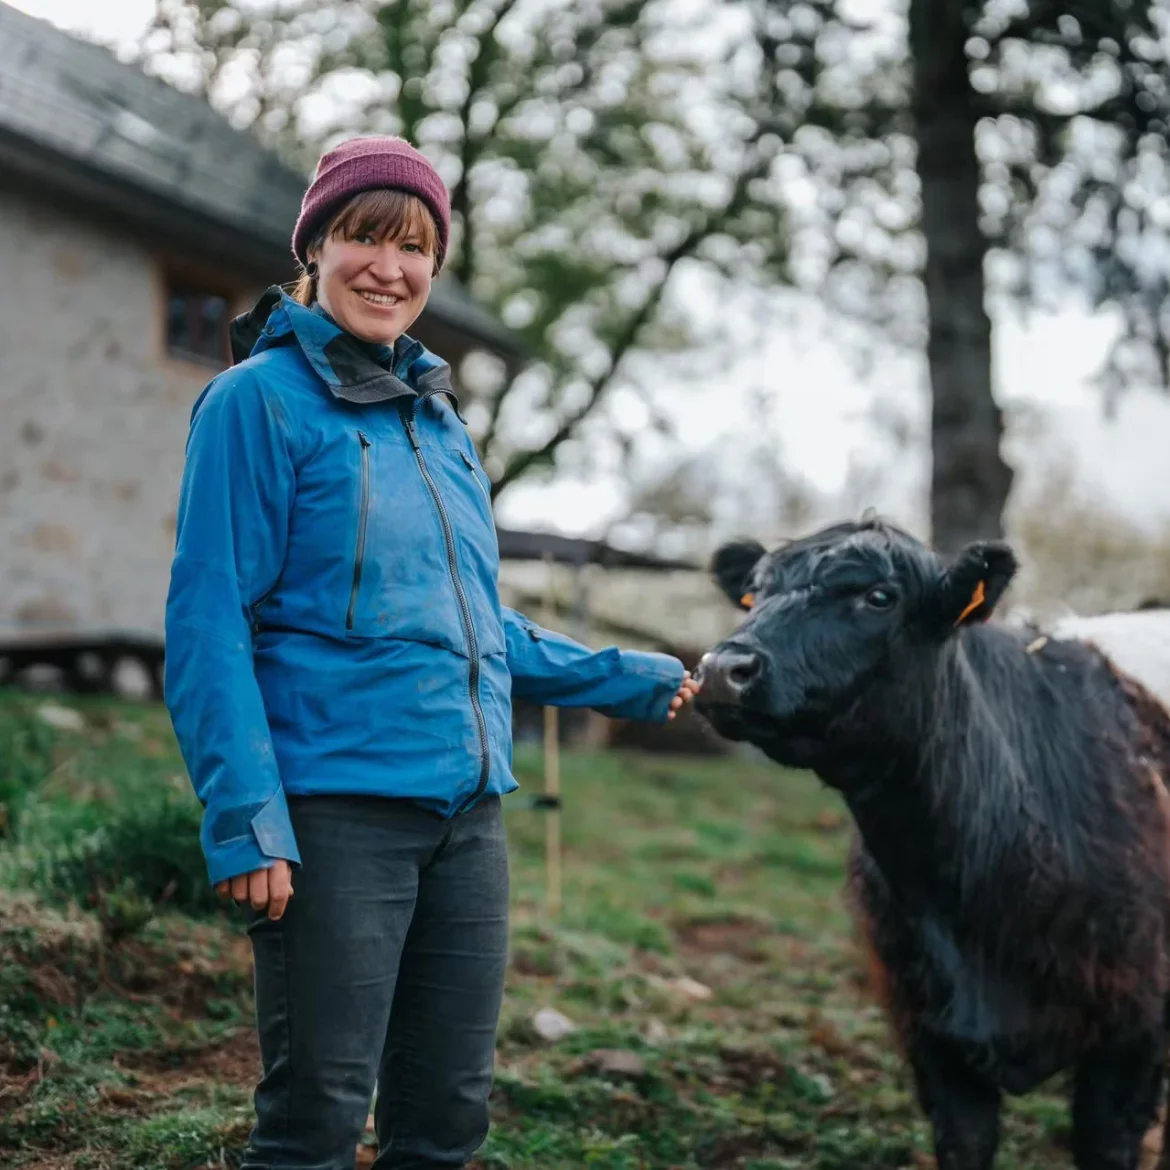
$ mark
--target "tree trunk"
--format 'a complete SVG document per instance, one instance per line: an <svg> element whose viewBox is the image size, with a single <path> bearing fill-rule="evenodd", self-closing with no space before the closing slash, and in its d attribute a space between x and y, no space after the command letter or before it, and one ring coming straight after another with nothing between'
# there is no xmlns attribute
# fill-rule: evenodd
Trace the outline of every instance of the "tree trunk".
<svg viewBox="0 0 1170 1170"><path fill-rule="evenodd" d="M912 0L910 7L910 43L914 58L914 105L917 145L917 170L921 186L922 224L927 250L925 286L929 319L928 361L932 398L932 457L931 512L932 543L942 552L953 552L971 540L1001 537L1003 513L1012 482L1012 472L1001 456L1002 417L992 394L990 321L985 308L984 262L988 249L977 219L980 172L975 145L976 111L964 47L968 32L965 0Z"/></svg>

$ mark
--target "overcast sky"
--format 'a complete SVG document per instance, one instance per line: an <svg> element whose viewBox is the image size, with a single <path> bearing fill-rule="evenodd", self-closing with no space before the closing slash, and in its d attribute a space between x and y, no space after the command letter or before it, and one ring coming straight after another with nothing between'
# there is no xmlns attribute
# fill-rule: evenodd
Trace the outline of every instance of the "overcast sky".
<svg viewBox="0 0 1170 1170"><path fill-rule="evenodd" d="M786 464L824 493L842 489L855 458L874 465L888 459L892 471L867 501L909 521L910 499L920 492L924 463L897 455L870 417L875 385L920 425L926 418L921 359L887 354L873 369L868 382L858 376L831 331L778 329L766 344L747 350L717 385L689 386L685 378L672 375L668 384L654 386L689 445L705 446L723 432L731 443L761 426L749 400L762 389L775 404L767 424ZM1170 521L1170 399L1136 392L1123 399L1114 421L1105 420L1089 378L1105 356L1113 329L1108 318L1071 307L1061 314L1036 315L1028 326L1003 315L994 320L996 392L1001 404L1026 403L1044 412L1046 441L1017 460L1019 480L1026 487L1049 465L1074 463L1082 486L1140 522ZM624 508L620 482L583 485L566 477L553 487L520 485L503 503L501 521L595 535ZM136 38L151 16L154 0L7 0L24 11L111 44ZM712 327L735 330L735 317L711 297Z"/></svg>

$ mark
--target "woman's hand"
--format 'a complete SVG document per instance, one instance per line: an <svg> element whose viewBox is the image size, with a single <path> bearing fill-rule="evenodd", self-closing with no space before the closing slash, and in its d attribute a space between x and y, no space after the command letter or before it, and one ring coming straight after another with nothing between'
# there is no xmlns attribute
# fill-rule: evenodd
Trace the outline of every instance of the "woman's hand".
<svg viewBox="0 0 1170 1170"><path fill-rule="evenodd" d="M268 919L275 921L281 918L293 891L291 883L291 866L288 861L279 859L269 868L261 868L217 884L216 891L222 897L230 896L239 904L249 903L255 911L267 910Z"/></svg>
<svg viewBox="0 0 1170 1170"><path fill-rule="evenodd" d="M672 700L667 718L671 720L675 719L679 710L693 699L700 689L700 683L693 678L688 670L684 675L682 683L676 695Z"/></svg>

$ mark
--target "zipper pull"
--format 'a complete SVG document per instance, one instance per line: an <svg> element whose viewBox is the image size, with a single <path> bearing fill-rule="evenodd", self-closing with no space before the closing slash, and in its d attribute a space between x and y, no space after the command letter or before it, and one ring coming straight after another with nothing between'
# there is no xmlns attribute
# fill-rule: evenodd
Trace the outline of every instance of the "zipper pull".
<svg viewBox="0 0 1170 1170"><path fill-rule="evenodd" d="M371 442L363 432L359 431L357 432L360 444L362 448L368 448L371 446Z"/></svg>
<svg viewBox="0 0 1170 1170"><path fill-rule="evenodd" d="M415 425L413 417L411 413L403 412L403 423L411 446L415 453L421 452L415 429Z"/></svg>

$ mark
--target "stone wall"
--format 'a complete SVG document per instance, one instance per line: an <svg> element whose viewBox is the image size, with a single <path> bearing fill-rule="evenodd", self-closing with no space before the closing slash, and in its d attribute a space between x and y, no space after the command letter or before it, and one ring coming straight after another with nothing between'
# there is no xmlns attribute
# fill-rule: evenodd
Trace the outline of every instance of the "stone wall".
<svg viewBox="0 0 1170 1170"><path fill-rule="evenodd" d="M174 517L191 405L215 370L213 366L168 357L165 345L165 265L196 263L189 258L169 256L129 235L61 207L39 203L25 194L0 188L0 273L4 273L0 335L0 636L41 629L133 629L161 634L174 533ZM241 287L237 304L260 290Z"/></svg>

